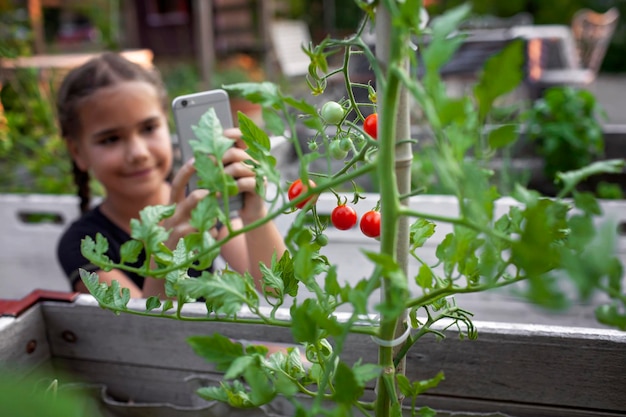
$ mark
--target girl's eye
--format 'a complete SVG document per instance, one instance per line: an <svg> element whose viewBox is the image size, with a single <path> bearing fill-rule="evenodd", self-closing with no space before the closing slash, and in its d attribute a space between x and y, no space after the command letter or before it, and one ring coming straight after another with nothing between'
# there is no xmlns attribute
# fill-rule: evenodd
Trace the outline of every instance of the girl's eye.
<svg viewBox="0 0 626 417"><path fill-rule="evenodd" d="M106 136L101 138L98 142L98 144L103 145L109 145L114 143L118 141L119 140L119 136L115 135L109 135L111 136Z"/></svg>
<svg viewBox="0 0 626 417"><path fill-rule="evenodd" d="M159 126L159 124L155 122L153 122L146 124L143 128L143 132L147 134L150 134L157 130Z"/></svg>

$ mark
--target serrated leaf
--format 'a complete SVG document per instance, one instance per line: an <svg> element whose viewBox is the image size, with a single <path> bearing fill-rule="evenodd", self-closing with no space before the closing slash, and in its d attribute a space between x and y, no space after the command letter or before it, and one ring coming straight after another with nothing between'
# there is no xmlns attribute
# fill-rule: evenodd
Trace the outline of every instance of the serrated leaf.
<svg viewBox="0 0 626 417"><path fill-rule="evenodd" d="M143 244L136 240L130 240L123 243L120 248L120 263L124 264L125 263L131 264L137 262L138 258L141 253L143 249Z"/></svg>
<svg viewBox="0 0 626 417"><path fill-rule="evenodd" d="M223 314L229 316L233 316L239 313L243 305L250 305L254 306L258 305L258 295L254 289L254 285L252 277L247 273L242 276L234 271L226 270L219 273L213 273L203 272L200 277L179 282L179 286L183 292L192 298L196 299L201 297L205 299L207 304L212 306L213 311L219 314Z"/></svg>
<svg viewBox="0 0 626 417"><path fill-rule="evenodd" d="M435 233L436 224L434 222L424 219L420 218L415 221L410 227L410 250L414 250L417 248L422 247L427 240Z"/></svg>
<svg viewBox="0 0 626 417"><path fill-rule="evenodd" d="M244 349L241 343L231 341L230 339L218 333L208 336L190 336L187 341L197 355L209 362L215 364L218 370L222 371L226 371L236 359L244 356Z"/></svg>
<svg viewBox="0 0 626 417"><path fill-rule="evenodd" d="M214 108L209 108L200 118L198 125L193 125L192 128L197 139L189 141L196 159L205 157L211 155L220 161L228 149L234 145L234 141L223 134L223 128L216 113Z"/></svg>
<svg viewBox="0 0 626 417"><path fill-rule="evenodd" d="M110 267L105 267L106 264L111 263L111 259L106 254L109 247L107 239L101 234L97 232L95 240L90 236L85 236L81 242L81 251L82 255L94 264L99 266L105 270L110 270Z"/></svg>

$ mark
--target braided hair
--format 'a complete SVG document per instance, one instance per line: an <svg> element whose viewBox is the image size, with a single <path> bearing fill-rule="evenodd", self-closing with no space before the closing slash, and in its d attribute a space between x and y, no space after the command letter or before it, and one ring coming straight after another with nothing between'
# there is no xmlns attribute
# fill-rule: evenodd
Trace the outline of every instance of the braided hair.
<svg viewBox="0 0 626 417"><path fill-rule="evenodd" d="M83 100L102 88L109 87L122 82L135 81L142 81L147 82L156 88L162 103L163 109L167 110L168 100L166 89L158 72L154 69L150 70L128 60L119 54L112 52L106 52L69 72L62 82L57 95L57 113L61 136L67 141L76 141L80 139L81 130L79 113ZM74 181L77 187L77 193L80 199L80 207L82 214L90 208L91 193L89 184L90 178L89 173L80 169L73 160L73 171Z"/></svg>

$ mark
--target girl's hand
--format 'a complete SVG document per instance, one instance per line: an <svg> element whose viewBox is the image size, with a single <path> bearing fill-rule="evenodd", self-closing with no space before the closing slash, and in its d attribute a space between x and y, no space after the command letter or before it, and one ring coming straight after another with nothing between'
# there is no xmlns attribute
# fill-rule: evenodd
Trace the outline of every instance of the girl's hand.
<svg viewBox="0 0 626 417"><path fill-rule="evenodd" d="M235 141L235 145L226 152L223 159L223 163L225 167L225 172L235 178L239 191L244 194L244 204L240 214L241 218L244 223L249 223L264 217L267 213L264 198L256 193L256 180L254 171L243 161L250 160L250 156L245 151L246 147L245 143L241 140L241 134L240 130L236 128L224 130L225 135Z"/></svg>

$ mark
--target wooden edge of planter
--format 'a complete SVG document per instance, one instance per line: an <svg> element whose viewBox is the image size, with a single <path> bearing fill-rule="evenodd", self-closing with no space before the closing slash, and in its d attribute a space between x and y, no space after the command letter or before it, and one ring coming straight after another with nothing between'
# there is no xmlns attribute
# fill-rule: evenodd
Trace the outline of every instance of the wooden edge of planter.
<svg viewBox="0 0 626 417"><path fill-rule="evenodd" d="M412 381L433 378L440 370L445 372L445 380L425 398L434 405L456 404L460 409L471 403L484 410L495 404L499 410L507 403L516 415L534 415L530 411L526 414L519 410L554 410L553 414L542 411L535 415L568 415L558 410L577 410L569 415L577 416L623 415L626 411L623 395L626 389L626 333L618 330L531 324L486 322L475 321L479 336L475 341L462 340L457 331L447 330L445 342L428 335L409 351L406 360L406 375ZM106 364L107 375L95 375L112 387L123 385L125 390L134 390L133 398L145 398L145 381L162 380L162 386L167 385L167 375L200 374L220 374L214 367L195 354L187 342L188 337L217 333L242 342L258 341L263 345L296 346L289 328L243 323L181 321L158 318L150 318L129 314L116 315L100 308L91 296L82 295L73 303L44 302L42 307L52 358L64 368L86 375L97 363ZM343 360L347 363L366 362L375 363L377 358L376 344L370 337L352 333L345 342ZM191 305L190 315L200 314L204 305ZM133 300L137 307L146 300Z"/></svg>
<svg viewBox="0 0 626 417"><path fill-rule="evenodd" d="M68 292L37 289L32 291L24 297L20 299L0 299L0 317L8 316L11 317L17 317L39 302L48 301L73 302L79 294L75 292Z"/></svg>

